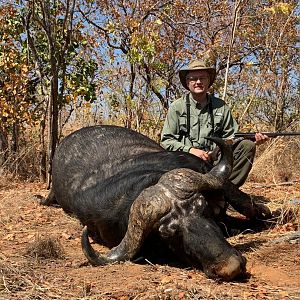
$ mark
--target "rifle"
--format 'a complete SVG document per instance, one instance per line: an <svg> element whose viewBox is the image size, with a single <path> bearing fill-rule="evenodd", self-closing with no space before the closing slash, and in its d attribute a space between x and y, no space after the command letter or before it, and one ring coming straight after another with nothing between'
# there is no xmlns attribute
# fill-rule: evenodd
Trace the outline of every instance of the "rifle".
<svg viewBox="0 0 300 300"><path fill-rule="evenodd" d="M300 136L300 132L260 132L263 134L269 137L273 138L281 136ZM237 132L234 137L237 138L254 139L255 139L255 136L256 132L249 132L245 133L241 132Z"/></svg>
<svg viewBox="0 0 300 300"><path fill-rule="evenodd" d="M234 137L235 138L226 140L226 143L231 144L235 144L233 143L238 142L244 139L255 140L255 136L256 132L249 132L245 133L241 132L237 132L234 136ZM300 132L260 132L263 134L269 137L273 138L281 136L300 136ZM215 147L213 151L210 152L211 157L213 161L216 161L218 159L219 147Z"/></svg>

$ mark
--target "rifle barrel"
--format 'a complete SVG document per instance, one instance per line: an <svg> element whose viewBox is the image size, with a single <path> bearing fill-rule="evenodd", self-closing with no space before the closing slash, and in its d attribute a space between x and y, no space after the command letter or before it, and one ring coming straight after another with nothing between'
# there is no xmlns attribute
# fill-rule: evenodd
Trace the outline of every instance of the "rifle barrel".
<svg viewBox="0 0 300 300"><path fill-rule="evenodd" d="M300 132L263 132L261 133L269 137L287 136L296 136L300 135ZM236 138L242 137L247 138L254 138L256 133L257 132L249 132L245 133L241 132L237 132L235 135Z"/></svg>

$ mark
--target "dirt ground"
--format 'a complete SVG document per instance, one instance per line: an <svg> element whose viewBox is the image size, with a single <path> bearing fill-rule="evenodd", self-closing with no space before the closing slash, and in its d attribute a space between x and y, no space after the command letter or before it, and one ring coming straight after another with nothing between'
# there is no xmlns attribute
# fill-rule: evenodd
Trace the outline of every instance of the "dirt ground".
<svg viewBox="0 0 300 300"><path fill-rule="evenodd" d="M39 206L34 194L46 195L47 191L42 184L8 183L0 188L0 272L0 299L117 299L122 300L139 299L300 299L300 242L280 240L278 238L299 230L300 184L271 186L260 186L251 182L243 188L246 192L261 196L271 200L267 204L272 210L279 207L291 213L283 215L275 227L259 233L245 232L229 239L232 244L244 253L247 259L248 279L232 282L217 282L206 278L200 270L180 268L163 265L155 265L150 262L146 264L136 264L128 262L100 267L93 267L86 263L80 244L81 225L74 219L67 215L59 208ZM39 257L41 252L48 247L57 254L57 258L43 259ZM105 250L93 245L98 249Z"/></svg>

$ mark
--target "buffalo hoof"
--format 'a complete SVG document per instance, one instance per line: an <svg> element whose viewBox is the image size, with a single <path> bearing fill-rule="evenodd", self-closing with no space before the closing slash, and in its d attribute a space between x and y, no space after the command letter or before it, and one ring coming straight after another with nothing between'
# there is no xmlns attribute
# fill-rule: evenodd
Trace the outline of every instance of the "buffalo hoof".
<svg viewBox="0 0 300 300"><path fill-rule="evenodd" d="M50 206L54 206L58 203L54 200L56 199L52 199L48 197L45 197L41 195L35 194L37 195L33 195L33 200L37 201L40 205Z"/></svg>
<svg viewBox="0 0 300 300"><path fill-rule="evenodd" d="M54 193L51 188L51 190L46 198L45 197L41 197L39 203L41 204L39 205L52 206L58 206L58 204L55 197Z"/></svg>
<svg viewBox="0 0 300 300"><path fill-rule="evenodd" d="M234 254L233 253L230 257L225 260L222 261L216 265L208 266L209 267L205 270L204 270L207 276L214 279L219 279L225 281L231 281L235 279L243 276L246 272L246 258L240 255Z"/></svg>

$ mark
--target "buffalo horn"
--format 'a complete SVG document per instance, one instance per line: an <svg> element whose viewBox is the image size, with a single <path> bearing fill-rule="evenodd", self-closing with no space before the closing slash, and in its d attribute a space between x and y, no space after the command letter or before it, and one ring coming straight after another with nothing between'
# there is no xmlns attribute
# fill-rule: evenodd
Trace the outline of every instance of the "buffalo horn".
<svg viewBox="0 0 300 300"><path fill-rule="evenodd" d="M146 189L140 194L133 204L130 211L129 220L126 234L118 246L114 247L105 255L95 251L90 244L88 236L88 231L86 227L83 230L81 238L81 243L84 254L90 263L95 266L100 265L105 265L114 262L130 260L137 254L146 237L150 233L157 222L171 209L171 205L170 201L161 201L164 197L163 192L158 192L159 189L159 183ZM154 197L153 195L158 195Z"/></svg>
<svg viewBox="0 0 300 300"><path fill-rule="evenodd" d="M208 139L216 143L219 148L221 153L221 157L218 163L212 169L208 174L218 179L220 184L224 184L227 181L231 174L233 165L233 161L232 146L221 138L214 137L210 137L206 139ZM214 188L213 186L210 188Z"/></svg>

